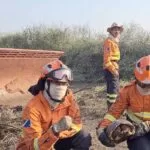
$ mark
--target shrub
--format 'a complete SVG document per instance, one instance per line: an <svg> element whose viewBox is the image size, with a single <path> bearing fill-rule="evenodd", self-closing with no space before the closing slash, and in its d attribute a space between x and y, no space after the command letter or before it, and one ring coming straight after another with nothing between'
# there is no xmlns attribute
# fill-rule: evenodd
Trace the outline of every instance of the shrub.
<svg viewBox="0 0 150 150"><path fill-rule="evenodd" d="M18 33L8 34L4 36L0 35L0 47L22 48L29 49L46 49L61 50L65 51L65 55L61 58L67 65L71 67L74 73L74 77L75 81L103 81L103 72L102 68L103 64L103 55L102 46L103 42L106 37L106 35L93 31L87 26L79 27L81 26L67 27L48 27L43 25L39 25L41 26L28 27L23 31ZM143 29L143 28L136 24L130 24L125 26L125 29L121 37L120 45L121 53L120 70L121 78L125 80L133 77L133 70L135 62L142 56L150 54L150 34Z"/></svg>

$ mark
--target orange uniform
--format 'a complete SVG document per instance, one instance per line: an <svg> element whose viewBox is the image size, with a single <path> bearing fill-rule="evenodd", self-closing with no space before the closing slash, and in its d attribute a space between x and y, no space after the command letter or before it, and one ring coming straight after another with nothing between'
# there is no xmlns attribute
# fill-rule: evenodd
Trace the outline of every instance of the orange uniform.
<svg viewBox="0 0 150 150"><path fill-rule="evenodd" d="M114 70L118 70L119 68L119 66L117 62L120 60L120 51L118 45L118 43L114 41L114 40L109 37L105 40L103 47L104 53L104 57L103 59L104 63L103 65L104 69L108 69L112 74L116 71Z"/></svg>
<svg viewBox="0 0 150 150"><path fill-rule="evenodd" d="M54 109L51 108L49 103L48 102L43 96L42 92L41 92L30 101L25 108L23 114L24 125L23 132L23 138L20 142L17 148L17 150L32 150L36 149L45 150L52 150L53 146L57 141L59 139L67 138L72 136L74 135L81 130L82 126L81 121L79 108L77 104L74 99L72 92L69 89L68 93L65 98L64 102L59 104L59 106ZM73 125L71 130L67 130L62 132L58 135L55 135L50 128L53 124L58 122L62 117L66 116L67 115L68 115L72 117L73 121Z"/></svg>
<svg viewBox="0 0 150 150"><path fill-rule="evenodd" d="M99 125L101 128L105 128L106 127L114 121L119 118L126 108L127 112L127 115L130 120L135 122L137 123L141 123L139 122L150 120L150 95L140 95L136 87L136 81L133 81L128 85L123 88L120 92L118 98L114 104L112 105L102 121L101 121Z"/></svg>

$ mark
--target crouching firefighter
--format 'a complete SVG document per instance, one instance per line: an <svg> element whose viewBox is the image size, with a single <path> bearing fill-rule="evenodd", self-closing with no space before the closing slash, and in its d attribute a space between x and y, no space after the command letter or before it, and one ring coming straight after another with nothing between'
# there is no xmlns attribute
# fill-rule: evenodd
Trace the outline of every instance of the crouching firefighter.
<svg viewBox="0 0 150 150"><path fill-rule="evenodd" d="M34 96L29 102L25 108L23 112L23 122L24 120L23 129L23 137L20 141L17 147L17 150L53 150L51 149L60 150L71 150L69 149L78 150L88 150L91 145L91 137L89 133L85 132L82 128L82 124L80 116L80 111L77 103L76 102L72 92L69 88L69 82L73 80L72 74L70 69L60 61L58 60L44 66L43 69L43 74L36 85L30 87L29 90Z"/></svg>
<svg viewBox="0 0 150 150"><path fill-rule="evenodd" d="M117 100L111 107L97 127L97 136L99 140L104 145L108 147L114 147L119 143L123 141L127 140L127 143L129 150L150 150L150 55L143 57L137 61L134 71L135 79L135 81L133 81L128 85L121 89ZM119 118L126 108L127 112L127 120L119 120Z"/></svg>

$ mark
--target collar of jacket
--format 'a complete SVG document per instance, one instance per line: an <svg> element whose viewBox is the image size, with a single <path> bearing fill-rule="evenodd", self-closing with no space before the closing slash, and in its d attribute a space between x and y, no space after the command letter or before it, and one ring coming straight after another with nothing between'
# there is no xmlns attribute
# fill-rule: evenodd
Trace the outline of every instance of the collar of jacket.
<svg viewBox="0 0 150 150"><path fill-rule="evenodd" d="M47 107L48 104L48 107L52 110L58 110L63 109L70 106L71 104L70 100L71 96L70 94L67 94L67 96L65 96L64 100L65 98L64 102L60 103L56 108L52 108L48 102L43 95L42 91L38 94L40 94L40 99L43 104Z"/></svg>
<svg viewBox="0 0 150 150"><path fill-rule="evenodd" d="M124 87L133 86L134 86L134 90L136 93L136 95L138 95L142 97L149 97L149 95L143 95L139 92L137 88L137 84L136 80L134 80L132 81Z"/></svg>
<svg viewBox="0 0 150 150"><path fill-rule="evenodd" d="M118 44L120 40L118 39L120 38L114 38L110 33L108 37L108 38Z"/></svg>

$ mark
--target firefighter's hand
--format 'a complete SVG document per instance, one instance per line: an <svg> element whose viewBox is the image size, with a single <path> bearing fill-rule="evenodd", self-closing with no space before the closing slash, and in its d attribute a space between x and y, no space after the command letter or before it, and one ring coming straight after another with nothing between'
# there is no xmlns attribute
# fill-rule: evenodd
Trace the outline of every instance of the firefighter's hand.
<svg viewBox="0 0 150 150"><path fill-rule="evenodd" d="M127 140L128 138L129 137L135 133L133 132L132 132L130 128L129 127L129 126L123 124L119 126L118 126L112 134L112 138L115 143L121 143L123 141Z"/></svg>
<svg viewBox="0 0 150 150"><path fill-rule="evenodd" d="M150 130L150 121L146 121L142 123L144 126L146 131L149 132Z"/></svg>
<svg viewBox="0 0 150 150"><path fill-rule="evenodd" d="M97 137L98 139L104 146L109 147L115 147L115 143L109 139L109 138L106 133L104 129L100 128L97 128L96 131Z"/></svg>
<svg viewBox="0 0 150 150"><path fill-rule="evenodd" d="M135 133L135 129L134 125L130 122L126 120L122 119L119 119L113 122L109 125L108 126L106 129L106 133L110 140L111 139L114 143L118 144L126 140Z"/></svg>
<svg viewBox="0 0 150 150"><path fill-rule="evenodd" d="M52 127L53 132L58 134L59 133L62 131L68 130L71 129L72 122L72 118L69 116L64 116L61 120L54 124Z"/></svg>
<svg viewBox="0 0 150 150"><path fill-rule="evenodd" d="M118 70L116 70L112 73L116 76L119 76L119 74Z"/></svg>
<svg viewBox="0 0 150 150"><path fill-rule="evenodd" d="M144 122L143 122L139 124L135 124L135 134L133 136L132 135L130 139L135 139L137 137L142 136L148 133L149 131L150 133L150 121L146 121Z"/></svg>

